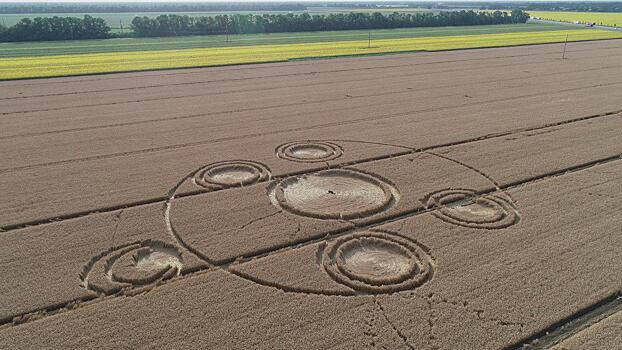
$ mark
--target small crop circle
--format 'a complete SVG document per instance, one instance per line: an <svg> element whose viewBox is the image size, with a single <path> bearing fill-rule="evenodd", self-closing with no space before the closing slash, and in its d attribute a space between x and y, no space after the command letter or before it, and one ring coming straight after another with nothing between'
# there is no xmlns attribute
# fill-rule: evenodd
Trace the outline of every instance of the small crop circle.
<svg viewBox="0 0 622 350"><path fill-rule="evenodd" d="M360 292L373 293L390 293L415 288L421 285L431 278L433 270L431 257L416 243L399 236L380 232L366 232L347 236L337 240L328 248L324 252L322 261L325 271L337 282Z"/></svg>
<svg viewBox="0 0 622 350"><path fill-rule="evenodd" d="M94 257L85 266L80 276L83 282L83 286L96 292L108 295L116 293L123 289L152 285L164 280L170 279L178 274L183 266L181 255L176 247L160 241L149 240L112 248Z"/></svg>
<svg viewBox="0 0 622 350"><path fill-rule="evenodd" d="M476 191L461 189L453 189L436 192L428 197L426 205L429 208L436 208L432 214L446 222L457 225L474 228L493 229L500 229L513 225L519 221L519 217L518 213L510 201L504 198L493 194L482 196L477 195Z"/></svg>
<svg viewBox="0 0 622 350"><path fill-rule="evenodd" d="M318 141L316 142L295 142L282 145L277 148L277 156L282 159L299 162L322 162L332 160L340 157L343 153L342 148L338 145L330 142L322 141Z"/></svg>
<svg viewBox="0 0 622 350"><path fill-rule="evenodd" d="M264 165L250 161L226 161L211 164L198 171L195 175L194 180L197 184L210 189L217 189L233 187L239 187L255 183L269 178L270 174L268 170Z"/></svg>

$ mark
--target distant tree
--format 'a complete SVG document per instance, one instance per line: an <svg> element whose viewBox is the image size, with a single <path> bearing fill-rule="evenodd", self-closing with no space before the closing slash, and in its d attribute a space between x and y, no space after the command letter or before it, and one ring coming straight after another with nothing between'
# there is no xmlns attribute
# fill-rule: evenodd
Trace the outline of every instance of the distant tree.
<svg viewBox="0 0 622 350"><path fill-rule="evenodd" d="M157 19L144 16L142 17L135 17L132 21L132 27L134 31L137 36L144 37L157 36L159 33L159 27L160 23Z"/></svg>
<svg viewBox="0 0 622 350"><path fill-rule="evenodd" d="M7 27L5 27L1 22L0 24L0 42L7 41L6 39L7 31Z"/></svg>
<svg viewBox="0 0 622 350"><path fill-rule="evenodd" d="M62 40L93 39L105 38L109 36L110 29L106 24L104 20L100 18L96 18L86 15L83 19L71 17L39 17L32 19L26 18L22 19L13 26L3 30L4 34L0 35L0 40L5 41L39 41Z"/></svg>
<svg viewBox="0 0 622 350"><path fill-rule="evenodd" d="M514 23L525 23L529 18L529 14L519 9L514 9L516 10L512 10L511 15L513 24Z"/></svg>
<svg viewBox="0 0 622 350"><path fill-rule="evenodd" d="M110 31L110 27L106 24L105 20L101 18L96 18L85 14L83 21L83 35L84 35L90 38L96 38L98 39L107 37Z"/></svg>

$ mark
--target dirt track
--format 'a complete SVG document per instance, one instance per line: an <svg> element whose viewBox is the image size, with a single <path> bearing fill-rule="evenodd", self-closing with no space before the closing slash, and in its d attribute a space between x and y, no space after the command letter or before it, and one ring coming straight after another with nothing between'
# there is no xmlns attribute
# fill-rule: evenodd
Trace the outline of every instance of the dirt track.
<svg viewBox="0 0 622 350"><path fill-rule="evenodd" d="M571 44L561 61L559 45L384 56L287 63L8 82L0 83L0 185L4 199L0 205L0 348L83 348L86 344L113 347L189 347L198 344L206 348L384 348L396 349L517 348L529 342L536 348L609 349L619 344L622 243L620 205L622 188L622 40Z"/></svg>

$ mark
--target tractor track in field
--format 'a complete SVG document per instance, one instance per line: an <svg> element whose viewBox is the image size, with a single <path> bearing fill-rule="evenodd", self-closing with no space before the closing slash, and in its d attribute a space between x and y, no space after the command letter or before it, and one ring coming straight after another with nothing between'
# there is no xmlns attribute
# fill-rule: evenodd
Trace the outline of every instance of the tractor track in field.
<svg viewBox="0 0 622 350"><path fill-rule="evenodd" d="M612 294L582 309L563 319L556 322L536 333L522 339L520 341L505 348L507 350L516 350L525 349L542 350L549 349L576 334L619 312L622 312L622 291L617 291Z"/></svg>
<svg viewBox="0 0 622 350"><path fill-rule="evenodd" d="M285 129L274 131L249 134L238 136L233 136L216 139L191 142L150 148L133 151L115 153L63 160L41 163L9 168L0 169L0 174L15 172L32 169L67 164L71 164L96 160L115 158L157 152L179 149L234 140L271 135L277 135L285 133L292 132L356 124L361 122L385 120L407 116L420 113L443 111L465 107L484 105L493 103L514 101L526 98L557 94L565 92L578 91L593 88L617 86L622 84L622 82L616 82L614 83L598 84L580 87L570 88L548 93L533 93L517 96L496 99L480 102L465 103L454 106L440 107L384 115L359 118L346 121L326 123L309 126ZM619 112L608 112L603 115L611 115ZM431 146L432 147L439 147L439 145Z"/></svg>
<svg viewBox="0 0 622 350"><path fill-rule="evenodd" d="M610 117L617 117L622 114L622 110L617 110L600 114L581 117L554 123L549 123L537 126L522 128L491 134L481 135L481 136L458 141L423 147L418 149L403 145L399 145L405 150L380 157L367 158L362 160L343 163L336 166L342 167L366 163L389 158L418 153L432 151L450 146L463 145L525 132L545 129L562 125L565 125L592 119ZM118 205L103 207L77 212L69 213L52 217L25 222L7 225L0 227L0 234L6 234L20 229L84 217L93 214L104 213L129 208L165 202L169 197L165 193L161 196L144 199L136 201L123 203ZM279 177L291 176L300 174L300 172L290 172L292 173L281 174ZM201 191L193 192L183 196L197 195L205 192Z"/></svg>
<svg viewBox="0 0 622 350"><path fill-rule="evenodd" d="M427 87L423 88L410 88L406 90L392 91L379 94L356 95L351 97L328 99L298 103L272 105L268 106L222 111L210 113L203 113L153 119L93 126L46 131L26 133L4 136L0 136L0 140L5 140L26 137L32 137L55 134L59 134L92 130L97 130L136 125L151 124L179 120L200 119L208 117L237 113L266 110L278 108L334 102L350 99L362 99L386 95L410 94L420 91L426 91L430 89ZM500 79L488 80L458 84L447 84L434 87L439 89L466 86L472 86L476 84L488 84L509 81L517 81L531 79L529 76L524 78ZM572 72L583 72L603 70L622 67L617 65L615 66L608 66L582 70L580 71L573 70ZM555 73L541 74L538 77L559 75L564 73L556 72ZM364 79L367 80L378 80L376 79ZM278 87L279 89L284 87Z"/></svg>
<svg viewBox="0 0 622 350"><path fill-rule="evenodd" d="M251 81L266 79L307 76L325 75L355 71L361 69L344 69L342 70L334 70L303 73L281 74L232 79L220 79L185 82L147 85L141 86L108 89L84 90L69 92L7 97L0 97L0 101L21 100L31 98L47 97L70 96L94 93L125 91L130 91L164 87L201 85L226 82ZM492 64L481 67L468 68L471 71L476 71L494 68L513 67L514 68L522 66L548 62L552 62L554 59L543 59L545 60L531 61L521 63L503 64ZM465 72L464 68L457 68L438 71L434 71L418 72L406 74L385 75L384 77L401 77L434 75L440 73ZM380 78L375 78L353 79L328 82L323 84L347 82L358 82L378 80ZM402 65L368 68L374 71L378 70L402 67ZM262 87L261 89L253 89L230 91L222 92L229 93L255 91L265 91ZM571 70L571 72L580 72L585 71L600 70L607 67L599 67L583 70ZM588 57L576 58L575 61L591 60L595 58L593 55ZM20 111L11 113L29 113L38 111ZM303 84L295 87L306 86L314 86L317 84ZM70 108L86 107L90 107L78 105ZM551 75L560 73L551 73L539 76ZM11 114L9 113L4 113L2 115Z"/></svg>
<svg viewBox="0 0 622 350"><path fill-rule="evenodd" d="M130 104L164 100L170 100L226 94L245 92L251 92L284 89L292 88L292 86L277 86L279 87L264 88L258 89L254 88L248 89L242 89L217 93L184 94L179 96L162 97L110 102L60 107L51 108L4 112L0 112L0 116L23 114L42 112L61 111L65 110L112 105ZM304 84L294 87L303 87L316 86L354 82L372 81L380 79L376 77L373 78L353 79L341 81L317 82L319 83ZM610 67L601 67L583 70L570 70L571 73L605 69L608 68L616 68L619 66L615 65ZM464 67L463 69L450 70L439 72L433 72L430 74L435 74L449 72L457 72L464 71ZM523 64L503 64L496 68L511 67L515 67ZM470 69L475 71L496 66L493 65L475 69ZM415 73L411 76L417 76L426 75L426 73ZM536 63L550 62L550 60L538 62L526 63L526 65ZM34 98L38 96L27 96L23 98ZM402 74L394 77L410 76ZM110 91L121 91L125 89L116 89ZM73 95L78 93L69 93L66 95ZM554 73L553 75L558 75L563 73ZM516 80L524 79L526 78L516 78ZM329 102L329 100L318 102ZM502 81L509 81L507 78ZM546 76L550 74L539 75ZM8 98L10 101L12 98ZM302 102L300 105L304 105Z"/></svg>

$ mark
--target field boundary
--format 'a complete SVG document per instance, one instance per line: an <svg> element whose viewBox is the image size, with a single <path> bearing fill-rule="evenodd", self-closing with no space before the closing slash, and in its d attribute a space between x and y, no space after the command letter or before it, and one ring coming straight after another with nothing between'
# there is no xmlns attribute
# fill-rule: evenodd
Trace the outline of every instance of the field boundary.
<svg viewBox="0 0 622 350"><path fill-rule="evenodd" d="M471 48L460 48L432 50L410 50L386 52L374 53L349 54L329 56L314 56L257 62L235 63L211 65L202 65L182 67L142 69L117 71L113 72L104 72L58 75L39 77L7 78L0 78L0 82L11 81L38 80L59 78L72 77L97 76L130 73L168 71L177 70L204 69L237 66L260 65L280 63L338 59L343 58L372 57L377 56L424 53L461 51L489 49L512 47L537 46L558 44L564 41L552 41L554 42L524 44L520 44L497 46L487 46ZM569 41L570 43L595 42L613 40L622 40L622 38L604 38L600 39L586 39Z"/></svg>
<svg viewBox="0 0 622 350"><path fill-rule="evenodd" d="M622 291L616 291L597 302L589 305L581 309L569 316L554 323L548 327L532 335L522 339L518 342L505 348L507 350L517 350L524 349L526 345L531 349L547 349L594 325L619 312L622 312Z"/></svg>
<svg viewBox="0 0 622 350"><path fill-rule="evenodd" d="M564 41L555 41L553 42L526 44L521 44L498 46L486 46L474 48L458 48L450 49L428 50L410 50L381 53L347 54L349 55L321 56L316 56L300 58L288 59L287 62L309 61L316 60L346 58L350 57L354 58L359 57L367 57L391 55L408 54L424 53L445 52L460 51L473 50L490 49L512 47L534 46L549 45L564 43ZM605 38L601 39L589 39L568 41L570 43L592 42L612 40L622 40L622 38ZM209 67L216 67L214 66L206 66Z"/></svg>

